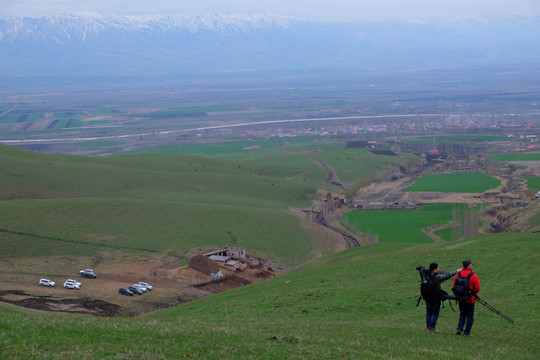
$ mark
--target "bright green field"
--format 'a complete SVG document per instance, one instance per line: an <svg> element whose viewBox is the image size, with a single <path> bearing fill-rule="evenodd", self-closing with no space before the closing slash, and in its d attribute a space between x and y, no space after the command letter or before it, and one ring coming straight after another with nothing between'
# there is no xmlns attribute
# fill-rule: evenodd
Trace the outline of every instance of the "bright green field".
<svg viewBox="0 0 540 360"><path fill-rule="evenodd" d="M444 174L428 174L422 177L411 186L404 191L449 192L474 193L480 193L500 186L501 182L497 179L482 173L474 172L468 172L464 173Z"/></svg>
<svg viewBox="0 0 540 360"><path fill-rule="evenodd" d="M534 191L540 191L540 178L538 177L525 177L528 188Z"/></svg>
<svg viewBox="0 0 540 360"><path fill-rule="evenodd" d="M540 252L540 234L499 233L461 241L412 245L400 243L370 245L319 258L291 272L266 281L246 286L136 318L104 318L81 315L31 311L0 303L0 355L2 359L233 359L435 359L455 360L472 358L481 360L504 359L535 360L539 358L540 310L535 300L540 290L539 256ZM454 335L459 316L447 306L441 310L438 323L439 335L426 334L424 302L415 307L419 292L419 278L416 266L437 262L441 270L450 271L460 267L461 259L472 258L482 286L481 297L496 309L514 320L512 324L480 304L476 304L475 321L470 338ZM527 271L507 271L516 264L527 264ZM442 285L449 292L449 281Z"/></svg>
<svg viewBox="0 0 540 360"><path fill-rule="evenodd" d="M0 123L14 123L19 119L20 115L16 114L15 115L11 114L7 114L0 118Z"/></svg>
<svg viewBox="0 0 540 360"><path fill-rule="evenodd" d="M356 228L365 233L377 236L381 243L395 242L416 243L422 243L433 242L430 238L419 229L426 227L436 225L444 224L452 220L452 210L457 206L463 207L463 204L440 203L442 204L423 205L420 210L359 210L346 213L344 217L347 224Z"/></svg>

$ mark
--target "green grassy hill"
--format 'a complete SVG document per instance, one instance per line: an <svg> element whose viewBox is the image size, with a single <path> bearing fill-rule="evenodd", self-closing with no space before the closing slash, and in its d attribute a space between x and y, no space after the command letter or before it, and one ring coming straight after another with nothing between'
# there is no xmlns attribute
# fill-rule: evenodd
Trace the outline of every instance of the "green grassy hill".
<svg viewBox="0 0 540 360"><path fill-rule="evenodd" d="M178 155L135 155L106 158L91 158L40 154L19 149L0 146L0 162L3 172L0 182L0 233L4 234L2 248L10 247L15 253L3 251L4 256L32 256L34 249L41 255L57 255L59 251L68 255L74 244L85 247L85 252L96 252L103 246L111 249L165 251L177 254L188 249L204 246L239 246L286 264L305 259L312 247L312 240L300 228L298 219L287 212L289 207L308 207L316 189L311 183L272 174L261 175L244 168L236 162ZM47 239L48 245L40 247L32 245L36 238ZM15 244L28 243L24 248Z"/></svg>
<svg viewBox="0 0 540 360"><path fill-rule="evenodd" d="M124 256L142 259L149 253L179 254L193 248L228 245L245 248L289 267L300 264L292 270L274 278L142 316L109 318L32 310L0 302L0 359L171 359L186 358L209 359L235 358L294 359L460 359L473 357L479 359L537 359L540 355L537 339L540 334L539 310L535 299L539 293L539 233L523 234L504 233L451 242L414 244L403 242L380 243L332 254L315 257L314 249L322 249L326 237L306 231L298 219L288 213L288 207L309 207L318 186L324 182L325 173L298 154L280 168L284 153L266 154L259 163L256 156L242 159L164 154L146 154L93 158L41 154L0 145L0 277L11 284L17 273L32 279L41 273L66 274L110 253L121 252ZM458 316L448 308L442 310L438 335L428 335L424 330L424 306L415 307L419 292L419 276L414 267L436 261L444 271L456 269L465 256L473 259L483 287L481 296L516 321L512 325L479 304L472 338L457 338L454 332ZM351 160L337 156L335 164L343 164ZM117 294L114 301L127 301ZM16 300L17 294L2 294ZM332 158L315 154L329 162Z"/></svg>
<svg viewBox="0 0 540 360"><path fill-rule="evenodd" d="M0 181L0 233L4 234L4 256L21 256L71 254L83 253L91 257L103 250L146 251L167 252L176 255L193 248L231 245L249 249L251 254L273 259L277 263L286 266L297 264L319 254L327 239L312 235L301 228L300 221L287 211L291 208L310 208L312 199L321 199L315 193L318 188L331 185L325 184L326 175L322 168L300 152L309 147L318 147L316 153L328 157L345 158L345 152L350 155L344 144L330 146L299 140L283 148L283 141L271 140L261 143L261 152L247 152L242 149L246 144L238 142L211 145L199 156L175 154L138 154L97 158L42 154L6 146L0 146L0 166L4 171ZM359 149L355 158L350 157L350 168L357 168L369 158L370 168L364 176L371 176L406 159L392 157L392 163L376 161L364 149ZM188 146L187 152L195 153L202 151L201 147ZM35 238L45 240L35 245Z"/></svg>
<svg viewBox="0 0 540 360"><path fill-rule="evenodd" d="M227 358L248 359L254 358L275 359L465 359L535 359L539 358L540 312L536 299L540 290L539 269L540 235L503 233L454 242L412 245L406 244L381 244L352 249L316 259L285 275L136 318L103 318L81 315L27 311L7 305L0 305L0 354L3 359L62 359L67 358L90 359L178 359L186 358L211 359ZM448 307L442 308L438 326L440 334L426 334L423 303L415 308L419 290L419 277L415 267L437 261L442 269L449 271L457 268L464 257L472 257L482 285L481 297L516 322L510 323L478 303L472 337L467 338L453 334L459 316ZM451 285L448 281L442 287L448 290Z"/></svg>
<svg viewBox="0 0 540 360"><path fill-rule="evenodd" d="M291 177L305 181L313 181L318 180L317 186L323 185L324 176L321 177L321 168L306 156L306 153L328 164L336 173L341 182L350 183L363 179L372 179L381 172L387 175L397 171L400 165L405 166L413 164L417 158L413 154L403 153L398 156L377 155L364 148L347 148L344 141L321 140L310 137L295 137L297 138L277 139L262 139L252 140L204 143L190 143L163 145L143 150L147 153L196 155L210 158L242 161L242 163L253 171L260 174L273 174ZM257 149L245 150L255 145L259 147Z"/></svg>

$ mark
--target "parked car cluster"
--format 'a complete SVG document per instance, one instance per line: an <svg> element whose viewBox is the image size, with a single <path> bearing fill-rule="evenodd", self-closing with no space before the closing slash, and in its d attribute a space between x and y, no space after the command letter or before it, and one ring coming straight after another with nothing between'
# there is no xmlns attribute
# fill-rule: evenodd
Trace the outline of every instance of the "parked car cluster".
<svg viewBox="0 0 540 360"><path fill-rule="evenodd" d="M133 296L134 294L141 295L146 292L153 289L153 288L150 284L141 281L141 282L132 285L127 287L128 288L120 288L118 293L122 295Z"/></svg>
<svg viewBox="0 0 540 360"><path fill-rule="evenodd" d="M122 295L126 295L131 296L135 294L140 295L154 288L146 282L140 281L140 282L132 285L126 288L120 288L118 292ZM67 289L77 289L77 290L81 288L82 283L76 280L72 279L68 279L63 283L63 287ZM81 277L95 279L98 277L91 268L78 271ZM56 283L49 279L43 278L38 281L40 286L54 287Z"/></svg>
<svg viewBox="0 0 540 360"><path fill-rule="evenodd" d="M80 289L82 283L77 281L77 280L72 279L68 279L63 283L63 287L67 289ZM42 286L54 287L56 284L55 282L49 279L47 279L43 278L39 280L39 285Z"/></svg>

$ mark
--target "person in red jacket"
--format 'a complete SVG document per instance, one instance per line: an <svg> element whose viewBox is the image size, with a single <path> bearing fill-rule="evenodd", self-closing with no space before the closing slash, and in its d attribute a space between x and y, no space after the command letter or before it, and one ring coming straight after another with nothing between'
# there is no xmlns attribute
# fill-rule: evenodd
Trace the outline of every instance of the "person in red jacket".
<svg viewBox="0 0 540 360"><path fill-rule="evenodd" d="M474 272L469 279L469 288L473 293L468 301L458 301L460 314L456 332L459 335L463 334L468 336L470 334L474 320L474 316L476 297L473 295L479 292L481 288L479 278ZM473 264L469 258L462 261L463 269L456 274L452 288L455 288L456 280L460 275L464 278L468 277L472 272L472 266Z"/></svg>

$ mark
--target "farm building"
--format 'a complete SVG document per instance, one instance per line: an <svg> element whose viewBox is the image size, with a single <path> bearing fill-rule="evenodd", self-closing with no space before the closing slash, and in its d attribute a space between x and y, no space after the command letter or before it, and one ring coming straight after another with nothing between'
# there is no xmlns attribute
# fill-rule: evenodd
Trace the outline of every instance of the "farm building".
<svg viewBox="0 0 540 360"><path fill-rule="evenodd" d="M219 272L219 268L218 264L207 257L202 255L198 255L193 257L190 262L189 267L193 269L208 275Z"/></svg>
<svg viewBox="0 0 540 360"><path fill-rule="evenodd" d="M215 256L222 256L240 259L241 258L245 258L246 256L245 249L232 249L227 246L223 248L218 250L214 250L203 254L203 255L208 257Z"/></svg>
<svg viewBox="0 0 540 360"><path fill-rule="evenodd" d="M218 250L214 250L203 254L202 255L209 259L214 261L219 265L228 268L232 268L236 270L242 270L246 268L247 264L239 260L246 258L245 249L232 249L228 247L223 248Z"/></svg>

